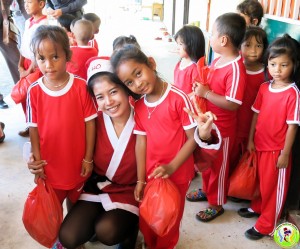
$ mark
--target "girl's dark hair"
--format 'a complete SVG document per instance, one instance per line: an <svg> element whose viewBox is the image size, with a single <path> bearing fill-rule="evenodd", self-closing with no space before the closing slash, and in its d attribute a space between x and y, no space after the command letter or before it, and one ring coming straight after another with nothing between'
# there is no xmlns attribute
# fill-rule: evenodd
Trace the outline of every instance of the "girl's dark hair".
<svg viewBox="0 0 300 249"><path fill-rule="evenodd" d="M120 36L114 39L113 44L113 50L119 49L123 47L124 45L128 44L132 44L136 46L140 49L141 49L141 48L138 42L137 41L136 37L132 35L128 35L130 36Z"/></svg>
<svg viewBox="0 0 300 249"><path fill-rule="evenodd" d="M87 13L82 15L83 19L90 21L94 23L94 22L99 21L101 22L101 20L99 16L94 13Z"/></svg>
<svg viewBox="0 0 300 249"><path fill-rule="evenodd" d="M300 45L297 40L296 40L289 35L285 34L281 37L279 37L274 40L269 46L266 52L265 61L265 66L266 68L268 64L268 60L275 58L282 55L286 55L292 60L293 64L293 72L291 76L291 78L299 87L300 81Z"/></svg>
<svg viewBox="0 0 300 249"><path fill-rule="evenodd" d="M262 63L264 59L264 55L268 47L268 40L267 35L265 31L265 30L260 27L254 26L250 26L246 28L246 31L243 39L242 42L243 43L249 39L249 38L254 37L255 37L256 41L259 43L263 44L263 55L261 59L261 61Z"/></svg>
<svg viewBox="0 0 300 249"><path fill-rule="evenodd" d="M250 17L250 21L252 24L253 19L257 19L258 20L257 27L261 22L261 20L264 14L263 12L263 8L259 1L255 0L244 0L244 1L240 3L237 7L237 11L249 17Z"/></svg>
<svg viewBox="0 0 300 249"><path fill-rule="evenodd" d="M204 56L205 52L205 39L203 33L200 28L192 25L185 25L175 34L174 38L176 41L179 37L184 45L185 52L186 52L191 59L192 61L197 62L200 58Z"/></svg>
<svg viewBox="0 0 300 249"><path fill-rule="evenodd" d="M57 20L59 24L63 27L69 32L71 32L70 27L70 26L72 22L75 18L76 17L70 14L64 14L60 16Z"/></svg>
<svg viewBox="0 0 300 249"><path fill-rule="evenodd" d="M113 69L115 73L117 73L118 67L123 63L127 61L132 60L136 62L141 64L145 64L149 67L151 67L152 66L150 62L148 57L138 48L134 45L130 44L126 44L125 46L120 49L114 51L110 59L111 64Z"/></svg>
<svg viewBox="0 0 300 249"><path fill-rule="evenodd" d="M69 40L69 39L65 31L60 27L53 25L40 25L36 30L30 44L32 50L35 56L39 51L39 47L42 41L47 39L51 41L54 45L54 46L61 45L66 55L66 60L69 61L71 60L72 53L70 49Z"/></svg>
<svg viewBox="0 0 300 249"><path fill-rule="evenodd" d="M97 73L90 78L88 82L87 87L89 94L93 97L95 97L93 90L94 86L98 80L105 79L105 78L117 85L121 87L128 95L133 97L136 100L140 98L140 95L134 93L128 88L124 85L122 81L118 78L116 74L109 72L99 72L101 73Z"/></svg>
<svg viewBox="0 0 300 249"><path fill-rule="evenodd" d="M239 48L244 36L246 29L246 23L244 18L238 14L236 13L230 12L219 16L216 20L215 22L216 24L217 30L220 36L224 35L228 36L228 37L233 45L237 48Z"/></svg>

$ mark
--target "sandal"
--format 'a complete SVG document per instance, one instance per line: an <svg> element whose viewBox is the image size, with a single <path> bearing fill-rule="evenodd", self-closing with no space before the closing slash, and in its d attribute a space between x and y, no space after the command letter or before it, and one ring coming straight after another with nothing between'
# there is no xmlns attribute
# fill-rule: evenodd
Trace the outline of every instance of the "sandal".
<svg viewBox="0 0 300 249"><path fill-rule="evenodd" d="M219 210L210 207L203 210L196 214L196 217L199 221L206 222L210 221L216 218L224 213L224 209L223 207Z"/></svg>
<svg viewBox="0 0 300 249"><path fill-rule="evenodd" d="M192 202L203 201L207 201L207 199L206 194L201 190L203 189L195 189L190 192L186 194L186 198L187 200Z"/></svg>

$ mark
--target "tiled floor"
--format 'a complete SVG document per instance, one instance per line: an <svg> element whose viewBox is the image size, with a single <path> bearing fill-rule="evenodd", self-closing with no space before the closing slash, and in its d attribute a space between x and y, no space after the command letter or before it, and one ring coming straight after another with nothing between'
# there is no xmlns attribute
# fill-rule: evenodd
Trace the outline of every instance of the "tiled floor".
<svg viewBox="0 0 300 249"><path fill-rule="evenodd" d="M29 236L24 228L22 221L22 216L23 206L28 193L34 188L33 178L22 159L22 146L29 139L18 136L17 132L25 127L24 115L20 105L15 105L7 94L9 93L11 86L0 85L0 91L6 90L5 99L10 106L8 110L0 110L0 121L5 122L6 126L5 130L6 136L5 142L0 145L0 249L38 249L43 247L36 242ZM195 219L196 212L205 207L206 203L194 203L186 202L185 211L181 227L181 236L176 249L229 249L278 248L272 238L266 237L259 241L251 241L245 238L243 234L245 230L251 227L255 222L255 218L245 219L238 216L236 211L241 207L247 206L247 203L239 204L228 202L224 207L226 212L217 219L209 223L201 223ZM158 66L158 70L167 81L172 82L173 74L173 69L178 59L177 55L174 52L176 46L174 42L168 42L164 40L157 41L153 39L161 34L160 29L164 23L142 20L136 15L128 12L124 13L120 11L118 14L119 19L117 20L107 13L105 17L102 21L101 31L98 37L100 50L100 55L109 55L111 50L113 38L119 35L125 35L134 34L137 38L145 52L156 59ZM87 243L86 249L106 249L115 247L107 247L98 243L93 244ZM200 186L201 182L201 177L199 176L192 181L191 189ZM0 60L1 64L0 75L2 81L7 72L2 66L4 61ZM141 248L142 235L138 236L137 248ZM94 13L98 13L97 8ZM121 19L125 22L117 21Z"/></svg>

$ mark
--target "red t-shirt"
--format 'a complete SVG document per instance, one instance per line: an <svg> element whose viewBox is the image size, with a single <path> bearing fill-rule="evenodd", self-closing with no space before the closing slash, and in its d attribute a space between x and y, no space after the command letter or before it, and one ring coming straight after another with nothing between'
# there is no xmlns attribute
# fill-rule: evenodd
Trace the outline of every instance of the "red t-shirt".
<svg viewBox="0 0 300 249"><path fill-rule="evenodd" d="M98 54L99 50L97 39L96 41L95 37L94 39L90 40L88 44L90 46L96 49Z"/></svg>
<svg viewBox="0 0 300 249"><path fill-rule="evenodd" d="M215 59L212 63L208 77L208 82L210 89L214 91L215 93L226 97L227 100L241 105L243 100L245 85L246 74L246 70L241 56L239 56L231 62L221 66L216 66L217 61L221 58ZM226 110L222 108L215 105L209 101L207 101L207 110L212 111L218 118L215 122L220 131L222 136L225 137L231 136L236 133L237 111Z"/></svg>
<svg viewBox="0 0 300 249"><path fill-rule="evenodd" d="M185 107L192 110L192 105L187 95L173 85L169 84L164 94L157 102L149 103L144 96L135 103L135 119L136 125L134 129L135 134L147 136L146 167L146 176L152 173L156 166L169 163L177 154L187 140L185 130L193 128L196 126L195 121L182 109ZM193 155L191 154L189 158L169 177L177 184L185 183L191 180L194 174L193 166L194 164ZM148 117L150 111L152 117L148 118Z"/></svg>
<svg viewBox="0 0 300 249"><path fill-rule="evenodd" d="M92 47L88 46L71 46L70 48L72 52L72 56L71 61L67 63L67 71L73 74L81 77L86 80L87 80L87 70L85 65L86 63L89 59L98 55L98 53L96 49Z"/></svg>
<svg viewBox="0 0 300 249"><path fill-rule="evenodd" d="M254 112L258 113L258 117L255 129L254 143L257 151L265 151L282 150L284 147L288 124L300 124L300 120L299 113L300 109L299 100L299 90L295 84L291 84L287 87L280 89L272 89L272 81L261 84L260 88L252 108Z"/></svg>
<svg viewBox="0 0 300 249"><path fill-rule="evenodd" d="M175 67L174 72L174 85L180 89L187 94L190 94L192 91L192 85L198 77L197 64L193 62L191 62L191 64L186 67L181 69L180 66L180 62L178 62Z"/></svg>
<svg viewBox="0 0 300 249"><path fill-rule="evenodd" d="M58 91L51 91L44 85L41 78L30 86L27 99L27 121L29 126L38 128L40 144L40 148L41 158L47 161L47 165L44 167L48 182L55 188L60 189L72 189L85 179L80 176L82 161L85 155L86 132L84 123L90 120L96 118L97 114L96 109L86 88L86 81L83 80L70 74L70 80L64 88Z"/></svg>
<svg viewBox="0 0 300 249"><path fill-rule="evenodd" d="M262 69L258 71L252 71L246 70L246 83L245 92L242 104L238 110L237 117L237 137L244 138L248 138L252 120L253 115L253 111L251 110L251 106L252 106L256 97L258 91L261 84L265 82L265 73L264 69Z"/></svg>

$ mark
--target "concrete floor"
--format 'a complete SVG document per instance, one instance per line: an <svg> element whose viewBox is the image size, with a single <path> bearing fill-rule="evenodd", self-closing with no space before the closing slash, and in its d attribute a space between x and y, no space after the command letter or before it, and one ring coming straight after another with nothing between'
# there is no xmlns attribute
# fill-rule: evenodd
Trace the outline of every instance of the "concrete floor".
<svg viewBox="0 0 300 249"><path fill-rule="evenodd" d="M30 237L23 226L22 219L23 206L29 192L34 188L33 177L28 170L26 164L22 158L22 149L23 145L29 139L18 136L18 131L26 127L24 115L20 105L15 105L8 95L12 87L12 83L0 82L0 92L4 93L6 102L9 104L9 109L3 110L0 109L0 120L6 124L5 132L6 136L5 142L0 145L0 249L37 249L44 248ZM209 223L201 223L195 219L196 212L205 207L206 203L196 203L186 202L185 211L181 227L181 234L177 249L216 249L223 248L249 249L256 248L279 248L271 237L266 237L259 241L250 241L244 237L244 231L251 227L255 222L255 218L247 219L239 217L236 211L240 208L249 205L245 203L240 204L229 202L224 206L226 212L217 219ZM158 70L163 78L170 82L173 82L173 70L178 58L174 51L176 47L175 42L168 42L164 40L158 41L153 39L161 34L160 29L164 24L158 21L145 20L141 20L139 15L128 12L119 12L118 14L118 20L115 19L106 12L102 21L101 30L98 36L100 55L109 55L111 51L112 41L116 36L134 34L145 52L156 59L158 66ZM7 69L3 64L3 58L0 58L0 80L9 79ZM116 247L108 247L98 243L86 243L86 249L107 249ZM199 176L192 181L190 189L201 186L201 176ZM139 235L136 248L141 248L142 237L140 233ZM117 21L121 19L125 22ZM94 10L96 14L98 10Z"/></svg>

